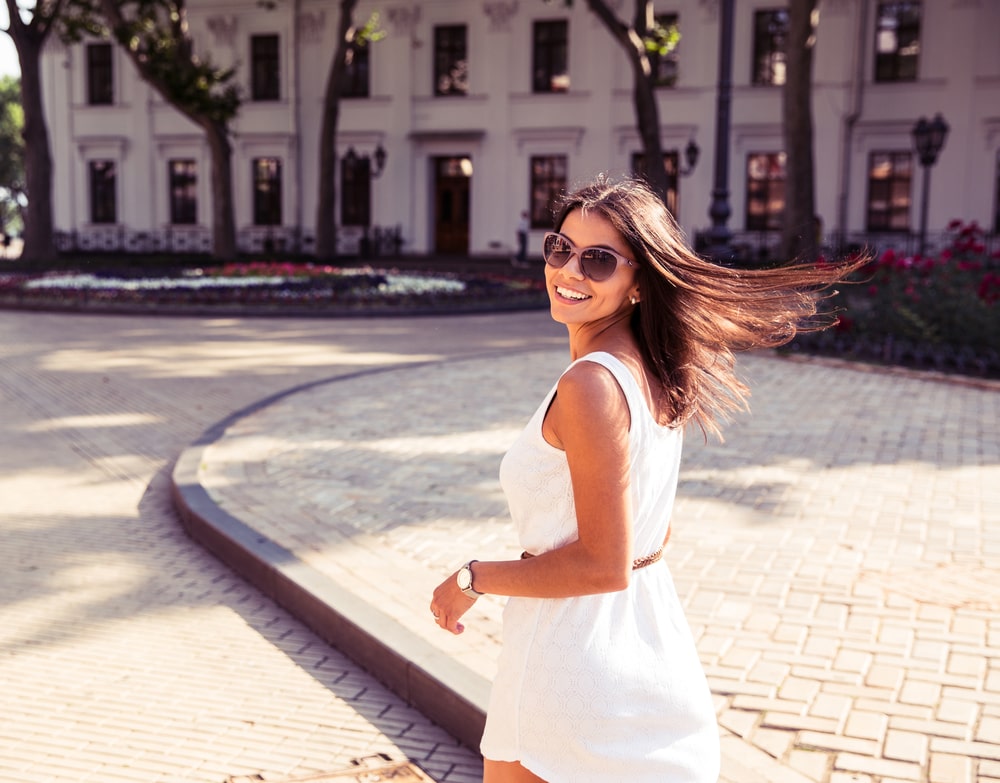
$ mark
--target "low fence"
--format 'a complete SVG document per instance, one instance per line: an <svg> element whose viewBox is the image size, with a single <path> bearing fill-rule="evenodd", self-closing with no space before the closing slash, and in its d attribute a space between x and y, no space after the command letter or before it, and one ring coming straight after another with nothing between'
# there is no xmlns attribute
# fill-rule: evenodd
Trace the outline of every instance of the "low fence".
<svg viewBox="0 0 1000 783"><path fill-rule="evenodd" d="M152 231L137 231L118 225L108 226L93 226L69 232L61 231L55 233L56 248L60 253L157 254L209 254L212 249L212 229L198 226L184 227L174 226ZM315 233L297 228L274 226L254 226L237 230L237 249L244 254L315 255ZM389 227L343 227L338 232L338 254L365 258L381 256L399 256L405 243L401 226Z"/></svg>

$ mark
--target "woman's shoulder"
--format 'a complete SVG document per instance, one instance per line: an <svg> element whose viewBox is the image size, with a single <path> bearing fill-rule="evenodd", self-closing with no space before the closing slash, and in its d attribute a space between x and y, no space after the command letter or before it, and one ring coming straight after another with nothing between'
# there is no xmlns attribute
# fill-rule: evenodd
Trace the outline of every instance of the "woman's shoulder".
<svg viewBox="0 0 1000 783"><path fill-rule="evenodd" d="M627 400L615 362L624 367L620 361L610 354L602 352L595 352L582 357L569 366L559 380L557 388L559 397L572 407L594 413L627 407Z"/></svg>

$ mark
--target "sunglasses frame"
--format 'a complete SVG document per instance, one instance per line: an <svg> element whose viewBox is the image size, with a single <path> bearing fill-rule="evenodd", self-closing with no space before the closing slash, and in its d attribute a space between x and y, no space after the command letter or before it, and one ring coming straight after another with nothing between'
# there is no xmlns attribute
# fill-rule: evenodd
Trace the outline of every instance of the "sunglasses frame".
<svg viewBox="0 0 1000 783"><path fill-rule="evenodd" d="M588 279L594 282L602 282L611 278L615 273L622 262L630 266L636 266L635 262L614 250L606 247L594 246L578 247L567 237L559 232L551 231L544 235L542 243L542 252L545 263L549 266L556 269L564 267L575 254L578 258L581 273ZM616 266L606 277L596 278L587 270L583 254L590 250L601 251L609 254L616 259ZM570 248L569 254L563 264L555 264L550 261L550 255L546 253L546 245L551 237L557 238L567 243Z"/></svg>

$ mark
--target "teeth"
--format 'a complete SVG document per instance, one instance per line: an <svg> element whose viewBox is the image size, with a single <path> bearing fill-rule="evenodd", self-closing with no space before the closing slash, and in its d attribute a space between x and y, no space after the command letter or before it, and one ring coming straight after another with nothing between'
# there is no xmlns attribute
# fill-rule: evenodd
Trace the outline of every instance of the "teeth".
<svg viewBox="0 0 1000 783"><path fill-rule="evenodd" d="M561 296L578 301L582 301L590 298L591 297L575 291L556 286L556 290Z"/></svg>

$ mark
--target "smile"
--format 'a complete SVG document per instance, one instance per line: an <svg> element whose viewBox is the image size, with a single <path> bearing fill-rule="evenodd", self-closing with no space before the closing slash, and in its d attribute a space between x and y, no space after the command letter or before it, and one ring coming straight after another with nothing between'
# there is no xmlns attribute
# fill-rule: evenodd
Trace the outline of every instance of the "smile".
<svg viewBox="0 0 1000 783"><path fill-rule="evenodd" d="M555 286L556 293L561 297L575 301L583 301L592 298L591 296L583 294L579 292L559 286Z"/></svg>

